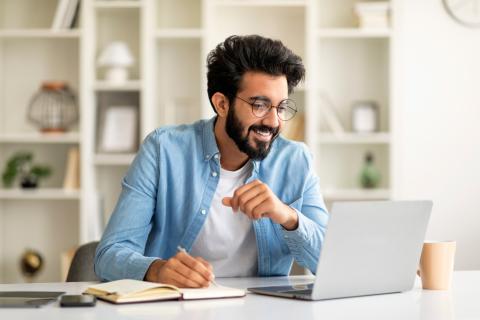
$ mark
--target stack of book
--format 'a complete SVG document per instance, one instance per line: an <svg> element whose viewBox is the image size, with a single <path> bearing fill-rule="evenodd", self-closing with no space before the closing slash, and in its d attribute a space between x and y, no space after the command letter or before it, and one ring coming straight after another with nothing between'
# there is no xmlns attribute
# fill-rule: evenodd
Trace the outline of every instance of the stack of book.
<svg viewBox="0 0 480 320"><path fill-rule="evenodd" d="M54 30L70 29L74 27L78 18L79 12L79 0L58 0L57 6L51 28Z"/></svg>
<svg viewBox="0 0 480 320"><path fill-rule="evenodd" d="M364 28L388 28L390 24L389 19L390 3L387 1L378 1L374 2L357 2L354 9L355 13L358 18L359 27Z"/></svg>

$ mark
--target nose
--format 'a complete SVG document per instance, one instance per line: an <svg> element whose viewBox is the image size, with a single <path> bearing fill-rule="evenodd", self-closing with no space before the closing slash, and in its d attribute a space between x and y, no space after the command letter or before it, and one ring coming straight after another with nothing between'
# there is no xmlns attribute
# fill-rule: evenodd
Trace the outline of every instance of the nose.
<svg viewBox="0 0 480 320"><path fill-rule="evenodd" d="M272 128L277 128L280 124L281 121L280 120L277 113L277 109L274 107L270 109L270 110L267 114L262 120L262 124L268 126Z"/></svg>

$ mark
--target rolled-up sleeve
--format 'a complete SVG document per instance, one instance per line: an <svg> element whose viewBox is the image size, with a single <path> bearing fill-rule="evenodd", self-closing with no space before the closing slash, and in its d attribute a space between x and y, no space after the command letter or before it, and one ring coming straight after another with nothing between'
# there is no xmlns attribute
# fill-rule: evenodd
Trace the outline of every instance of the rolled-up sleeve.
<svg viewBox="0 0 480 320"><path fill-rule="evenodd" d="M301 204L300 208L291 207L297 212L298 218L298 227L294 230L290 231L282 228L283 237L291 253L298 264L308 269L315 275L317 266L329 216L320 192L320 186L318 176L310 169L307 176ZM308 152L308 163L311 164L311 157Z"/></svg>

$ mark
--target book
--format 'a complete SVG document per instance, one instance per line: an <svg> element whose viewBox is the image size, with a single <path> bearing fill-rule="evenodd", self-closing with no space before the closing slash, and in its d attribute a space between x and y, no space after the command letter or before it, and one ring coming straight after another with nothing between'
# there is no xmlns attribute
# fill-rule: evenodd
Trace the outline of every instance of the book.
<svg viewBox="0 0 480 320"><path fill-rule="evenodd" d="M58 0L58 1L54 17L52 24L52 29L57 30L61 28L69 4L69 0Z"/></svg>
<svg viewBox="0 0 480 320"><path fill-rule="evenodd" d="M336 134L341 134L345 132L345 130L335 110L336 110L335 105L329 97L325 92L320 92L320 98L323 102L320 106L320 112L323 117L324 121L332 132Z"/></svg>
<svg viewBox="0 0 480 320"><path fill-rule="evenodd" d="M68 150L67 162L64 179L63 184L63 189L78 190L80 187L80 156L78 147L73 147Z"/></svg>
<svg viewBox="0 0 480 320"><path fill-rule="evenodd" d="M66 29L72 28L76 13L78 12L79 8L79 0L69 0L68 6L62 21L61 28Z"/></svg>
<svg viewBox="0 0 480 320"><path fill-rule="evenodd" d="M88 287L84 293L93 295L100 299L117 304L154 301L171 300L187 300L206 299L221 298L244 297L246 293L245 290L214 285L207 288L200 288L196 289L188 288L179 288L172 285L143 281L128 279L123 279L99 284Z"/></svg>
<svg viewBox="0 0 480 320"><path fill-rule="evenodd" d="M75 21L78 17L79 9L79 0L58 0L56 9L54 17L51 28L55 30L60 30L64 29L73 28Z"/></svg>

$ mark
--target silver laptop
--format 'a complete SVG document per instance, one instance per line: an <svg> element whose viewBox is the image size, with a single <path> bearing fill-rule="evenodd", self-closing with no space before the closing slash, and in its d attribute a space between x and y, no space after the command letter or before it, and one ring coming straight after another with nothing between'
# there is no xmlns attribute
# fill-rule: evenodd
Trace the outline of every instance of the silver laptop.
<svg viewBox="0 0 480 320"><path fill-rule="evenodd" d="M338 202L333 204L329 221L317 268L316 277L314 283L298 286L292 286L251 288L247 289L253 293L307 300L319 300L400 292L410 290L413 286L432 206L432 201L363 201L361 202Z"/></svg>

